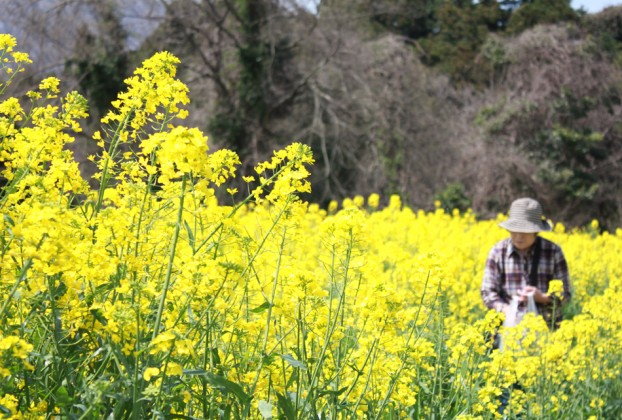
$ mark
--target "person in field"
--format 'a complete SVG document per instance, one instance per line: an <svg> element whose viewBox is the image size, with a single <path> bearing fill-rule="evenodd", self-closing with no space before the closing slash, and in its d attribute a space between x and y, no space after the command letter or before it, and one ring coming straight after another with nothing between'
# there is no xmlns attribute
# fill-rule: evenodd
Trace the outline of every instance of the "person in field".
<svg viewBox="0 0 622 420"><path fill-rule="evenodd" d="M568 266L561 247L551 241L539 236L539 232L550 231L551 227L543 217L542 207L539 202L531 198L520 198L512 202L509 212L509 218L498 225L509 231L510 237L494 244L487 257L481 289L481 296L486 307L502 312L506 315L521 319L527 310L529 297L533 297L539 314L543 316L550 329L557 329L562 318L562 305L567 304L571 297ZM553 280L561 280L563 288L562 294L549 294L549 283ZM518 305L511 305L513 297L518 300ZM517 311L510 315L509 311Z"/></svg>

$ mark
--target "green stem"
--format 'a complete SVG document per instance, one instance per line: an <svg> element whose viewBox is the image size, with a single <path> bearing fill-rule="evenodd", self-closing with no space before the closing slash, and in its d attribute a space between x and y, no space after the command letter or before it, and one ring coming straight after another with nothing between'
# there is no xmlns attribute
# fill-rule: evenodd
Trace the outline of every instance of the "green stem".
<svg viewBox="0 0 622 420"><path fill-rule="evenodd" d="M175 229L172 240L164 283L154 324L154 327L152 337L152 341L158 335L167 294L170 284L176 249L176 247L179 237L182 221L186 184L187 180L185 174L182 180L182 182L179 207Z"/></svg>
<svg viewBox="0 0 622 420"><path fill-rule="evenodd" d="M210 240L212 236L224 226L224 222L221 221L213 230L194 250L195 254ZM249 194L248 196L234 207L224 219L228 219L232 217L238 210L244 206L253 198L253 194ZM261 185L259 188L264 188L269 185L287 168L291 166L291 163L281 168L263 183Z"/></svg>
<svg viewBox="0 0 622 420"><path fill-rule="evenodd" d="M95 210L93 214L98 213L102 206L103 200L104 192L108 185L108 182L110 178L109 171L109 162L114 159L118 146L120 142L120 133L124 130L128 123L132 112L129 112L126 116L123 122L117 126L109 149L108 158L106 159L102 173L99 191L96 205L95 206Z"/></svg>
<svg viewBox="0 0 622 420"><path fill-rule="evenodd" d="M391 382L385 396L382 400L374 419L379 419L382 412L386 406L394 390L402 370L405 368L407 360L407 352L406 350L401 358L401 363L393 378L392 376ZM410 331L406 343L405 347L408 348L417 328L417 322L420 315L423 302L429 282L430 274L428 271L428 274L415 319L413 322L413 326ZM431 310L424 325L424 329L426 327L432 316L432 312ZM413 344L415 344L422 335L418 333ZM440 292L438 290L433 303L435 303ZM439 333L442 334L442 329Z"/></svg>
<svg viewBox="0 0 622 420"><path fill-rule="evenodd" d="M264 363L269 336L270 326L272 315L272 309L274 305L275 298L281 264L284 249L286 234L286 227L283 227L282 239L280 245L278 258L272 286L271 296L267 311L266 327L265 327L260 361L253 384L249 391L249 395L253 395L257 385ZM249 414L251 401L248 401L245 406L243 418L246 418Z"/></svg>
<svg viewBox="0 0 622 420"><path fill-rule="evenodd" d="M21 283L25 278L28 270L32 264L32 259L28 258L24 264L21 271L19 276L17 279L3 304L2 308L0 310L0 317L6 324L8 318L4 316L6 311L18 288Z"/></svg>
<svg viewBox="0 0 622 420"><path fill-rule="evenodd" d="M365 384L363 389L360 393L358 398L354 405L353 404L352 412L357 412L358 408L361 404L369 387L373 384L371 378L373 371L373 367L376 362L379 349L378 345L378 339L374 339L374 340L367 356L365 363L369 360L371 361L368 370L364 383ZM386 321L385 324L386 327ZM383 328L384 331L384 325Z"/></svg>
<svg viewBox="0 0 622 420"><path fill-rule="evenodd" d="M344 270L342 288L337 306L335 309L335 316L331 326L332 310L332 305L329 305L329 318L323 345L316 365L311 375L309 382L309 390L308 394L312 397L310 399L314 398L315 389L317 385L316 382L319 381L319 375L322 368L331 339L339 323L340 314L345 304L346 289L349 272L349 268L353 245L354 241L351 229L347 251L346 249L346 258L343 265ZM335 252L333 249L333 256L332 271L331 275L334 274L334 262ZM331 294L330 299L332 303L332 291L333 287L331 285ZM315 407L313 406L313 409L315 413Z"/></svg>

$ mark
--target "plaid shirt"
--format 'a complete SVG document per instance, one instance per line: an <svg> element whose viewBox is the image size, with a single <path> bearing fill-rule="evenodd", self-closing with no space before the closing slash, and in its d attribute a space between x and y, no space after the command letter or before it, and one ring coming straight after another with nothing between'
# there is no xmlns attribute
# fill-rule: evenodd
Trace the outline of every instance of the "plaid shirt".
<svg viewBox="0 0 622 420"><path fill-rule="evenodd" d="M535 245L530 248L524 257L512 246L511 237L494 244L486 261L483 280L481 288L481 294L484 304L490 309L502 311L505 304L509 303L512 296L517 294L519 290L528 285ZM560 247L554 243L544 238L537 238L541 243L541 251L539 259L537 275L537 287L542 293L547 293L550 280L562 280L564 288L563 299L560 303L556 298L550 305L538 304L538 311L545 319L548 325L552 326L551 319L555 316L555 326L561 321L561 306L569 301L571 296L567 263ZM517 316L522 316L526 311L526 303L520 303ZM553 315L553 308L557 309Z"/></svg>

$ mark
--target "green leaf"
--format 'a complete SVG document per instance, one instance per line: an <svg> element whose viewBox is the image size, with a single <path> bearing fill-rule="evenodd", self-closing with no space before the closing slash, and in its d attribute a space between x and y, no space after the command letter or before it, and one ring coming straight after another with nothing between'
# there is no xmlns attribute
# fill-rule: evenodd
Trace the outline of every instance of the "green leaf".
<svg viewBox="0 0 622 420"><path fill-rule="evenodd" d="M273 355L264 355L262 358L263 364L267 366L271 365L274 361L275 360L275 356Z"/></svg>
<svg viewBox="0 0 622 420"><path fill-rule="evenodd" d="M296 368L300 368L304 370L308 369L304 363L293 358L293 356L289 354L285 354L280 356L292 366Z"/></svg>
<svg viewBox="0 0 622 420"><path fill-rule="evenodd" d="M56 401L58 405L62 407L66 407L70 405L71 403L71 399L67 390L64 386L62 386L57 389L56 394Z"/></svg>
<svg viewBox="0 0 622 420"><path fill-rule="evenodd" d="M211 362L213 367L221 365L221 361L218 353L218 349L216 348L212 348L211 351L211 358L210 362Z"/></svg>
<svg viewBox="0 0 622 420"><path fill-rule="evenodd" d="M329 395L337 396L341 394L347 390L348 388L347 386L337 390L325 390L319 391L318 396Z"/></svg>
<svg viewBox="0 0 622 420"><path fill-rule="evenodd" d="M208 383L214 387L222 391L231 393L243 404L245 404L253 398L245 393L243 389L240 385L228 380L222 376L216 375L210 372L205 372L205 376Z"/></svg>
<svg viewBox="0 0 622 420"><path fill-rule="evenodd" d="M233 394L240 402L244 404L251 400L252 398L244 392L243 387L223 377L212 373L203 369L184 369L182 374L190 376L204 376L207 382L215 388L225 392Z"/></svg>
<svg viewBox="0 0 622 420"><path fill-rule="evenodd" d="M264 419L272 419L272 411L273 405L270 403L264 400L260 400L258 404L258 407L260 412Z"/></svg>
<svg viewBox="0 0 622 420"><path fill-rule="evenodd" d="M12 414L11 410L3 405L0 404L0 414L3 414L5 416L10 416Z"/></svg>
<svg viewBox="0 0 622 420"><path fill-rule="evenodd" d="M295 420L295 411L294 407L290 398L281 394L276 391L278 403L278 406L286 420Z"/></svg>
<svg viewBox="0 0 622 420"><path fill-rule="evenodd" d="M13 220L8 214L4 214L3 217L4 221L10 225L11 226L15 226L15 222Z"/></svg>
<svg viewBox="0 0 622 420"><path fill-rule="evenodd" d="M188 233L189 243L193 250L195 246L195 239L194 234L191 228L186 220L184 220L184 224Z"/></svg>
<svg viewBox="0 0 622 420"><path fill-rule="evenodd" d="M206 370L202 369L184 369L183 372L184 375L193 376L201 375L205 375L207 372Z"/></svg>
<svg viewBox="0 0 622 420"><path fill-rule="evenodd" d="M220 366L221 362L220 358L218 354L218 348L213 348L209 350L210 357L209 359L211 367L215 368ZM183 373L190 376L197 375L205 375L208 371L204 369L185 369Z"/></svg>
<svg viewBox="0 0 622 420"><path fill-rule="evenodd" d="M103 326L106 326L108 324L107 320L100 309L91 309L90 312L96 320L100 322Z"/></svg>
<svg viewBox="0 0 622 420"><path fill-rule="evenodd" d="M255 313L260 313L265 311L266 310L271 307L271 304L269 302L265 301L263 304L257 307L250 310L250 312Z"/></svg>

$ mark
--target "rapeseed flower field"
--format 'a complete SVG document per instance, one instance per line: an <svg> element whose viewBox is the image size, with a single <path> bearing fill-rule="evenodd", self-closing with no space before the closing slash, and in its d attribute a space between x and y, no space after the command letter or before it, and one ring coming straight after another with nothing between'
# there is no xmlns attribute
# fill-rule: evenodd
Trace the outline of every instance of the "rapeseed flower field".
<svg viewBox="0 0 622 420"><path fill-rule="evenodd" d="M540 317L528 315L518 327L503 331L503 316L483 307L479 292L485 258L492 244L508 235L495 220L478 220L472 212L412 211L395 196L381 209L381 196L355 197L322 209L299 198L311 188L307 178L314 165L310 147L294 142L247 174L237 174L238 156L229 150L209 151L207 138L198 130L180 124L186 116L187 88L176 76L177 58L163 51L146 60L130 79L93 138L102 151L91 158L98 168L98 190L90 189L68 147L88 112L86 100L76 92L60 96L60 80L48 77L22 99L3 97L6 88L30 61L11 35L0 35L0 165L5 182L0 194L0 414L5 418L130 418L377 419L422 418L499 419L500 396L510 390L507 418L590 419L619 418L622 413L622 311L622 231L599 233L598 224L569 231L559 224L545 236L561 245L569 262L573 295L560 328L552 333ZM504 351L492 350L492 338L499 329L505 333ZM241 176L249 190L227 189L227 181ZM228 204L216 199L218 190L232 197Z"/></svg>

